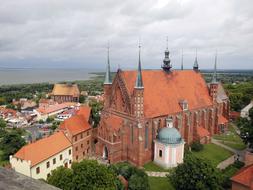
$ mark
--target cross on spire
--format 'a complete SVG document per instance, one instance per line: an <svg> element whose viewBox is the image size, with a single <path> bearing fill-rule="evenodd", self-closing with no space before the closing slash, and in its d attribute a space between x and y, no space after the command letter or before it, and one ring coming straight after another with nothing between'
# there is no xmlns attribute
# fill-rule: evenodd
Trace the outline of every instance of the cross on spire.
<svg viewBox="0 0 253 190"><path fill-rule="evenodd" d="M197 49L196 47L196 52L195 59L193 67L193 70L198 71L199 69L197 55Z"/></svg>
<svg viewBox="0 0 253 190"><path fill-rule="evenodd" d="M184 59L183 55L184 57L183 50L182 48L182 52L181 63L181 70L185 69L183 67L183 57Z"/></svg>
<svg viewBox="0 0 253 190"><path fill-rule="evenodd" d="M217 51L216 49L215 57L214 70L212 78L212 83L217 83Z"/></svg>
<svg viewBox="0 0 253 190"><path fill-rule="evenodd" d="M139 42L139 56L138 67L137 76L135 88L144 88L143 85L142 77L141 64L141 50L140 39Z"/></svg>

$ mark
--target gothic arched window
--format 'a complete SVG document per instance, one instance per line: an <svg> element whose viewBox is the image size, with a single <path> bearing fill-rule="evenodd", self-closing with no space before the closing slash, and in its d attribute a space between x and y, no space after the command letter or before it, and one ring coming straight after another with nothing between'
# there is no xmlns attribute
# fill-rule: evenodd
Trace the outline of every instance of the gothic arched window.
<svg viewBox="0 0 253 190"><path fill-rule="evenodd" d="M133 145L134 134L134 130L132 124L131 127L131 136L130 134L131 138L131 142Z"/></svg>
<svg viewBox="0 0 253 190"><path fill-rule="evenodd" d="M148 126L146 126L145 129L145 148L148 148Z"/></svg>

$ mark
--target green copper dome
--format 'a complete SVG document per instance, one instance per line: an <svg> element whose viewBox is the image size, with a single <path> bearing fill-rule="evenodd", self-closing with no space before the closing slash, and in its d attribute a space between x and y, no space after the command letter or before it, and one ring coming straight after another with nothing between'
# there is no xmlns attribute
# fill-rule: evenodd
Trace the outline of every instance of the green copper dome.
<svg viewBox="0 0 253 190"><path fill-rule="evenodd" d="M182 142L183 142L181 135L177 129L173 127L172 128L166 127L165 127L161 129L158 134L158 139L157 137L158 141L159 141L166 144L178 144Z"/></svg>

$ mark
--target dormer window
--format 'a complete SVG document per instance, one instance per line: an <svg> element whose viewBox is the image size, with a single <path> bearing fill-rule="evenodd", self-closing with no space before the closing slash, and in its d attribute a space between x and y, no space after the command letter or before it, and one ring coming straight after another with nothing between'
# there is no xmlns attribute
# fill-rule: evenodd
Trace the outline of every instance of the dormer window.
<svg viewBox="0 0 253 190"><path fill-rule="evenodd" d="M179 103L183 111L189 110L188 109L188 102L185 100L180 100L180 102Z"/></svg>

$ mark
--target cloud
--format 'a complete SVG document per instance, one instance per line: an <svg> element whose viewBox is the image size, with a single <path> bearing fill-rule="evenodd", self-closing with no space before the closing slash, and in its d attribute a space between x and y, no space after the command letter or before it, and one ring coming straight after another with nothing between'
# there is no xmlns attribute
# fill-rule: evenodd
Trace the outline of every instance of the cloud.
<svg viewBox="0 0 253 190"><path fill-rule="evenodd" d="M166 44L166 36L168 36L172 62L175 68L179 68L181 57L181 49L184 49L185 67L192 68L196 48L198 48L199 65L203 68L212 68L215 49L219 51L219 68L232 69L247 69L252 68L253 60L253 4L251 0L163 0L148 0L144 1L138 0L125 1L109 0L102 1L96 0L91 1L75 0L13 0L0 2L0 66L7 66L26 67L27 65L35 67L70 67L103 68L106 60L106 46L110 40L112 67L117 68L119 64L123 68L135 68L138 57L137 47L139 38L141 36L143 68L159 68L162 62L163 54Z"/></svg>

